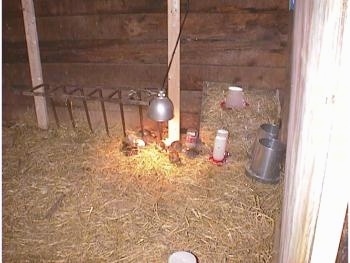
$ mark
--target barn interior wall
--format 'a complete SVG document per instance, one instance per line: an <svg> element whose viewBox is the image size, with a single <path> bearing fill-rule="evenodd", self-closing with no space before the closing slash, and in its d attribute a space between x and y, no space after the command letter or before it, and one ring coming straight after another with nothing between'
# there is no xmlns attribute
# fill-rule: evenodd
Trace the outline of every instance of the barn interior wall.
<svg viewBox="0 0 350 263"><path fill-rule="evenodd" d="M167 66L167 1L153 0L106 1L92 0L58 1L34 0L43 71L44 81L52 85L67 85L92 86L99 85L113 87L144 88L156 89L161 86ZM181 40L181 128L199 127L203 81L225 82L253 88L279 89L282 94L289 94L288 73L288 41L289 21L288 1L270 0L266 1L254 0L240 1L204 0L192 0ZM14 95L13 90L24 85L31 85L20 0L3 0L3 105L5 118L24 105L32 104L32 99ZM186 1L181 1L182 14L186 6Z"/></svg>

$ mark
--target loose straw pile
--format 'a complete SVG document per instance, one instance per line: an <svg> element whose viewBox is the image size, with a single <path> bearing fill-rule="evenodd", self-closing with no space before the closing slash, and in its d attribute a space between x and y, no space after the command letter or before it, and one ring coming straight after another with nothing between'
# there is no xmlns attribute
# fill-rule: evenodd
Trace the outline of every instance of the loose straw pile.
<svg viewBox="0 0 350 263"><path fill-rule="evenodd" d="M166 262L169 255L176 250L185 250L193 252L201 262L270 262L272 257L273 235L276 219L280 212L281 184L273 186L260 184L246 177L244 173L246 155L243 149L247 148L254 129L262 122L276 120L276 102L274 98L254 90L246 91L250 107L243 112L225 112L218 110L217 105L222 96L223 85L208 84L205 91L211 96L204 96L201 129L200 133L205 147L210 149L212 142L210 136L222 126L230 130L230 150L233 154L224 166L219 167L208 162L209 152L204 150L197 158L190 159L181 153L181 164L170 164L167 153L152 145L140 150L138 155L127 157L120 151L121 143L120 130L112 130L113 135L110 139L103 132L91 135L84 127L75 131L64 128L47 131L36 130L34 122L25 121L3 128L3 151L3 257L6 262L34 261L71 262ZM256 112L255 101L259 102L260 112ZM215 90L217 97L211 94Z"/></svg>

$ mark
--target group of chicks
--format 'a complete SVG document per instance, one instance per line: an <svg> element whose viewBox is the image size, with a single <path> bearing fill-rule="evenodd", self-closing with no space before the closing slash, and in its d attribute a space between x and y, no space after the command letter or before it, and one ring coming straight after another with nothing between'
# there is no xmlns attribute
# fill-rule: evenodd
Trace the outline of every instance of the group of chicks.
<svg viewBox="0 0 350 263"><path fill-rule="evenodd" d="M153 144L157 147L159 151L167 154L170 162L176 164L181 164L180 153L185 153L187 157L192 158L196 157L199 153L198 149L193 148L189 149L183 146L180 141L176 141L172 142L170 146L166 146L164 142L158 139L156 134L148 130L144 130L143 132L139 132L135 134L132 133L123 139L122 144L121 150L126 156L130 156L138 154L138 148Z"/></svg>

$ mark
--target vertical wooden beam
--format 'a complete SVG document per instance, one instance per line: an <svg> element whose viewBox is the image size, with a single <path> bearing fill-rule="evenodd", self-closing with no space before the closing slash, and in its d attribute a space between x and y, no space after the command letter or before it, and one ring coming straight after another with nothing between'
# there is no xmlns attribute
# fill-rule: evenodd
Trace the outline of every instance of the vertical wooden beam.
<svg viewBox="0 0 350 263"><path fill-rule="evenodd" d="M175 141L180 139L180 41L178 45L173 60L172 65L169 72L168 81L168 95L170 99L174 105L174 118L168 122L168 136L170 142ZM180 0L168 0L168 62L169 64L175 46L178 35L180 31Z"/></svg>
<svg viewBox="0 0 350 263"><path fill-rule="evenodd" d="M319 58L328 63L328 67L324 69L322 73L331 75L326 78L331 77L327 84L332 85L331 92L328 102L332 108L331 135L329 139L329 146L321 199L315 233L312 253L310 263L325 262L335 262L341 237L343 227L344 217L349 200L349 176L350 144L349 135L350 127L349 118L350 108L349 104L350 100L350 91L349 87L350 79L349 75L350 63L350 7L348 1L342 1L337 1L325 9L329 18L329 22L324 30L324 39L328 41L324 45L324 51ZM334 51L329 54L329 50ZM331 72L327 72L329 67Z"/></svg>
<svg viewBox="0 0 350 263"><path fill-rule="evenodd" d="M294 20L293 51L291 79L291 93L286 164L286 176L285 180L279 262L296 262L300 263L309 262L334 262L336 258L346 206L348 201L348 194L349 144L348 133L350 129L348 120L350 95L349 90L350 79L348 74L350 51L349 30L349 7L344 0L323 0L315 1L297 1Z"/></svg>
<svg viewBox="0 0 350 263"><path fill-rule="evenodd" d="M289 14L288 33L288 45L287 43L288 58L286 68L287 68L286 73L286 79L288 80L287 85L281 92L282 97L281 114L282 123L281 124L281 130L279 134L279 138L282 142L286 144L287 143L288 131L289 108L290 104L290 94L291 90L290 90L291 68L292 53L293 33L293 26L294 12L290 10Z"/></svg>
<svg viewBox="0 0 350 263"><path fill-rule="evenodd" d="M35 14L33 0L22 0L23 15L27 46L29 61L32 84L33 87L43 84L42 70L40 56L38 37L37 31ZM39 96L34 97L35 107L38 125L38 127L44 129L48 129L49 124L47 108L46 103L46 98ZM44 91L44 87L41 88L36 91L42 92Z"/></svg>

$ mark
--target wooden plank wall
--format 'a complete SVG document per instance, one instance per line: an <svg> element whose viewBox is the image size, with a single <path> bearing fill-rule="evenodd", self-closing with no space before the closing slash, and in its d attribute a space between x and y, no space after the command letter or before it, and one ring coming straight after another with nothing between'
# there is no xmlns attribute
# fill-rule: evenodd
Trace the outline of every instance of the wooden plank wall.
<svg viewBox="0 0 350 263"><path fill-rule="evenodd" d="M104 0L62 0L58 1L34 0L45 82L55 84L123 86L134 88L157 88L162 84L167 64L167 0ZM190 12L186 22L181 43L181 127L199 126L199 119L202 85L203 81L227 82L252 87L283 90L287 88L286 66L288 59L287 45L288 41L288 1L268 0L227 1L221 0L190 0ZM4 104L21 103L26 100L12 99L11 94L11 86L16 85L30 84L30 78L20 0L3 0L3 88ZM181 0L182 14L187 1Z"/></svg>
<svg viewBox="0 0 350 263"><path fill-rule="evenodd" d="M349 196L348 185L348 176L344 171L348 168L350 142L347 138L350 128L348 121L350 93L349 87L350 47L350 10L345 1L329 0L297 1L294 18L291 76L290 108L284 186L279 262L298 262L302 263L335 262Z"/></svg>

